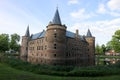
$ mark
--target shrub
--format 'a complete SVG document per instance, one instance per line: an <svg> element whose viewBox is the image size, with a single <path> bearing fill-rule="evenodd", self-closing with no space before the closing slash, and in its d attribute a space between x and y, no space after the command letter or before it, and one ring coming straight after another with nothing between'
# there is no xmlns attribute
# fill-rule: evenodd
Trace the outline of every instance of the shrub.
<svg viewBox="0 0 120 80"><path fill-rule="evenodd" d="M120 62L117 63L113 65L99 66L84 67L80 67L66 66L55 66L45 65L37 64L37 65L26 62L21 61L21 60L9 57L3 54L0 54L0 62L8 65L14 68L22 70L31 72L39 74L53 75L60 76L93 76L91 77L98 76L113 75L120 74Z"/></svg>

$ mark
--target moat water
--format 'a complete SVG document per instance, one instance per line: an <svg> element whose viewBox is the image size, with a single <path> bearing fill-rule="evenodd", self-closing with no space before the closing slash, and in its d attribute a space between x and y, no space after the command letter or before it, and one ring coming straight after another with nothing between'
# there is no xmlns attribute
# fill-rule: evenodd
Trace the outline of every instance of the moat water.
<svg viewBox="0 0 120 80"><path fill-rule="evenodd" d="M96 57L96 62L95 60L97 66L98 65L107 65L114 64L119 61L120 61L120 58L110 58L112 57L102 58Z"/></svg>

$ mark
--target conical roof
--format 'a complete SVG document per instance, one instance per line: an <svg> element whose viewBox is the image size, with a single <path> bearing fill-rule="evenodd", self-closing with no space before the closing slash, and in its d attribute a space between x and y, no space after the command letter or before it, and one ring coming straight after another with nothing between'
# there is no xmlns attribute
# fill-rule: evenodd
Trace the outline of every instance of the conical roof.
<svg viewBox="0 0 120 80"><path fill-rule="evenodd" d="M25 35L25 36L30 37L29 26L30 25L28 25Z"/></svg>
<svg viewBox="0 0 120 80"><path fill-rule="evenodd" d="M57 24L61 25L61 19L60 18L58 9L57 8L53 19L52 24Z"/></svg>
<svg viewBox="0 0 120 80"><path fill-rule="evenodd" d="M92 37L92 35L89 29L88 30L86 37L87 36L88 37Z"/></svg>

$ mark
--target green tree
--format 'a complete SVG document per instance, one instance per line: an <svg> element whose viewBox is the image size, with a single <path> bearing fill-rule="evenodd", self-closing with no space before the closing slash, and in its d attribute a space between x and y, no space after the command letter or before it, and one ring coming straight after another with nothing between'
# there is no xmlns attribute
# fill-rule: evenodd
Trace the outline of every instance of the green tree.
<svg viewBox="0 0 120 80"><path fill-rule="evenodd" d="M15 33L16 34L12 34L11 36L10 47L10 48L16 51L19 51L20 49L19 40L20 42L20 36L19 35Z"/></svg>
<svg viewBox="0 0 120 80"><path fill-rule="evenodd" d="M110 45L112 48L113 50L114 48L115 52L120 52L120 30L117 30L112 37L112 39L109 43L109 47Z"/></svg>
<svg viewBox="0 0 120 80"><path fill-rule="evenodd" d="M102 55L105 54L106 48L104 44L100 46L97 44L95 48L96 54Z"/></svg>
<svg viewBox="0 0 120 80"><path fill-rule="evenodd" d="M1 34L0 37L0 51L4 52L3 51L9 50L9 35L7 34Z"/></svg>
<svg viewBox="0 0 120 80"><path fill-rule="evenodd" d="M95 53L98 54L99 54L100 50L100 46L97 44L96 43L95 49Z"/></svg>
<svg viewBox="0 0 120 80"><path fill-rule="evenodd" d="M104 44L102 44L101 49L101 53L104 54L105 54L106 50L106 48Z"/></svg>
<svg viewBox="0 0 120 80"><path fill-rule="evenodd" d="M111 41L109 41L106 45L106 51L112 50L112 48Z"/></svg>

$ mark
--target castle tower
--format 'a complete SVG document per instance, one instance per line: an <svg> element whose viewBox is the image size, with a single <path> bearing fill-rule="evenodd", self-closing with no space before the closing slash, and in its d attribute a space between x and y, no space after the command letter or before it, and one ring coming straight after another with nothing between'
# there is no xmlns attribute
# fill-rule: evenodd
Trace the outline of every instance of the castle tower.
<svg viewBox="0 0 120 80"><path fill-rule="evenodd" d="M66 47L65 42L66 44L65 40L66 42L66 26L64 25L62 25L61 20L60 18L58 9L57 8L53 19L52 22L51 22L48 24L45 36L46 43L45 43L47 47L47 49L45 53L48 55L46 59L49 59L49 63L47 64L60 65L64 65L65 63L65 52L66 48L65 50Z"/></svg>
<svg viewBox="0 0 120 80"><path fill-rule="evenodd" d="M27 61L28 48L28 42L30 38L29 27L28 25L25 35L26 36L22 36L21 51L20 56L21 59Z"/></svg>
<svg viewBox="0 0 120 80"><path fill-rule="evenodd" d="M89 44L88 48L89 54L88 52L89 60L89 65L95 65L95 37L93 37L89 29L88 30L86 37L86 40Z"/></svg>

